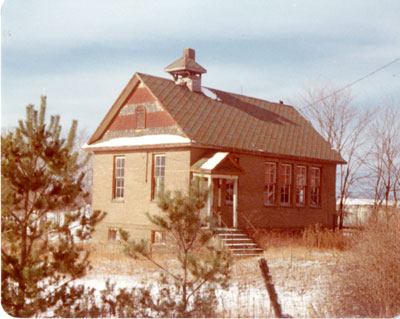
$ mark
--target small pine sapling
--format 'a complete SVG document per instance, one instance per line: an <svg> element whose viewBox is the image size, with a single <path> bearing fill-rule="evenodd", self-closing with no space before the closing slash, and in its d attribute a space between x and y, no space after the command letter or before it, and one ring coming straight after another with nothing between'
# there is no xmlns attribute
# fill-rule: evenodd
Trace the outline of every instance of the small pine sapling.
<svg viewBox="0 0 400 319"><path fill-rule="evenodd" d="M163 211L156 215L148 215L149 221L158 229L165 232L177 248L176 257L179 263L179 268L173 270L157 261L150 252L148 243L143 240L138 243L129 239L128 233L120 229L120 235L125 244L125 253L134 258L142 256L154 263L161 271L161 283L166 284L174 283L166 291L166 297L164 303L157 306L163 307L168 316L198 317L215 315L215 293L217 289L228 287L232 259L227 251L213 239L215 234L212 220L204 220L200 212L204 207L210 190L204 187L199 179L194 179L187 195L178 190L172 193L168 191L163 194L158 194L158 207ZM210 226L205 229L204 225L206 221Z"/></svg>

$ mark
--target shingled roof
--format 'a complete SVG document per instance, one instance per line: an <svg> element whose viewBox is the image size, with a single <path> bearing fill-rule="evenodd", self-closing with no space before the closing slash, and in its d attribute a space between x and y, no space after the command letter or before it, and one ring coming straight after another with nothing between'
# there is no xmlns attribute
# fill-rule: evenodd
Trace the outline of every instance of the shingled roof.
<svg viewBox="0 0 400 319"><path fill-rule="evenodd" d="M189 90L186 86L176 85L174 81L163 78L140 73L136 73L119 97L89 142L91 144L99 140L104 133L106 127L113 119L123 105L125 97L129 95L136 87L139 82L145 85L162 106L172 117L185 137L190 138L192 146L202 146L221 150L257 153L274 156L280 155L290 157L345 163L339 153L332 149L330 145L294 107L287 105L227 92L210 88L206 88L212 94L205 94L206 90L200 93Z"/></svg>
<svg viewBox="0 0 400 319"><path fill-rule="evenodd" d="M330 145L294 107L278 103L274 103L259 99L208 88L217 98L212 98L203 93L192 92L188 88L177 85L171 80L144 74L137 73L137 75L170 114L189 138L194 142L211 146L248 151L324 160L344 163L343 159L338 152L334 151Z"/></svg>

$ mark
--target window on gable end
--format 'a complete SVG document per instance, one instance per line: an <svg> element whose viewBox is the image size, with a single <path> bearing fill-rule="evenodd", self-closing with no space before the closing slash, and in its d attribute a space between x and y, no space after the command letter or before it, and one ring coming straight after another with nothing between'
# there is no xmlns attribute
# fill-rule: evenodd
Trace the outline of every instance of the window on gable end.
<svg viewBox="0 0 400 319"><path fill-rule="evenodd" d="M144 106L138 106L135 111L136 119L136 128L138 129L142 129L146 128L146 110Z"/></svg>

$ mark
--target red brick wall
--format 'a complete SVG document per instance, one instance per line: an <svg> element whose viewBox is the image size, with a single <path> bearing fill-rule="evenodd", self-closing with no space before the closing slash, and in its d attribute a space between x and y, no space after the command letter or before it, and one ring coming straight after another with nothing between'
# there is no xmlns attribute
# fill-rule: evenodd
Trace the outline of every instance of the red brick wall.
<svg viewBox="0 0 400 319"><path fill-rule="evenodd" d="M174 122L167 112L163 111L161 112L151 112L146 114L146 123L145 127L148 128L164 127L171 126L175 124ZM136 117L135 113L130 115L118 115L111 125L109 129L111 131L115 131L131 129L136 129Z"/></svg>
<svg viewBox="0 0 400 319"><path fill-rule="evenodd" d="M240 166L244 169L245 173L239 177L238 193L238 207L239 215L244 214L251 219L254 225L261 228L300 227L318 223L327 226L331 227L336 209L335 191L336 185L336 164L329 164L317 163L309 161L303 161L287 160L275 157L269 157L232 153L231 155L239 158ZM264 206L265 168L265 162L273 162L277 163L277 201L276 205L270 206ZM292 178L291 203L288 207L280 205L279 180L279 166L282 164L290 164L292 167ZM295 203L295 169L296 165L306 166L308 175L307 182L307 198L305 207L298 207ZM321 205L317 208L310 206L310 167L317 167L321 168ZM224 188L222 190L222 215L225 221L228 225L232 225L232 205L225 205ZM209 152L209 150L203 149L194 149L191 153L191 162L192 164ZM244 220L239 218L239 226L244 226ZM218 195L214 191L214 198Z"/></svg>
<svg viewBox="0 0 400 319"><path fill-rule="evenodd" d="M129 98L126 104L134 104L150 102L154 102L155 100L147 88L143 87L138 87Z"/></svg>
<svg viewBox="0 0 400 319"><path fill-rule="evenodd" d="M330 164L315 163L304 161L285 160L278 158L271 158L246 155L239 155L240 160L240 164L245 171L245 174L239 178L239 192L238 205L239 213L245 214L254 221L252 222L259 227L303 227L312 224L318 223L327 226L332 226L333 218L336 208L335 193L336 165ZM265 176L264 178L265 164L267 162L277 162L277 204L269 207L264 205L264 196ZM279 168L281 164L288 164L292 165L292 175L291 204L287 206L280 205L280 190ZM297 207L295 201L295 169L296 165L306 166L308 175L307 184L307 198L305 207ZM310 167L321 167L321 203L320 207L316 208L310 205ZM244 222L239 219L239 222Z"/></svg>
<svg viewBox="0 0 400 319"><path fill-rule="evenodd" d="M160 107L156 99L151 94L147 88L138 86L121 109L120 112L109 126L108 131L118 131L133 130L137 128L137 124L135 108L142 105L146 110L145 119L145 128L151 129L151 128L175 126L175 122L169 114ZM124 112L126 108L130 108L129 112Z"/></svg>
<svg viewBox="0 0 400 319"><path fill-rule="evenodd" d="M146 118L146 127L151 128L160 127L164 127L174 125L175 123L168 113L164 111L162 112L157 112L147 113Z"/></svg>

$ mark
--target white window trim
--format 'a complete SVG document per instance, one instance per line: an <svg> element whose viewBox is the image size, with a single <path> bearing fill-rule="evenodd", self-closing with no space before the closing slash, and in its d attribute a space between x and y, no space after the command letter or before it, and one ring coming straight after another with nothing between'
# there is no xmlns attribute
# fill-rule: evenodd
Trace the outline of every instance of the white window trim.
<svg viewBox="0 0 400 319"><path fill-rule="evenodd" d="M124 199L125 191L125 156L115 156L114 159L114 174L113 179L114 177L114 182L113 199L120 200ZM120 168L121 170L121 167L123 171L122 176L117 176L117 173ZM123 166L118 166L119 160L123 159ZM122 186L118 186L118 181L122 181ZM119 195L122 194L122 196Z"/></svg>
<svg viewBox="0 0 400 319"><path fill-rule="evenodd" d="M296 205L300 207L304 207L306 205L307 195L307 166L302 165L298 165L296 168ZM304 174L302 174L304 177L304 184L298 184L298 170L300 169L304 169ZM304 196L303 202L299 202L297 199L297 191L301 189L302 189L304 194L303 196Z"/></svg>
<svg viewBox="0 0 400 319"><path fill-rule="evenodd" d="M157 177L162 177L163 181L162 191L164 191L165 185L165 177L166 159L166 155L164 154L155 154L154 157L154 169L153 173L154 183L154 199L158 198L157 197L157 195L160 190L160 184L159 186L158 181ZM160 169L163 167L164 168L163 173L163 175L157 176L156 175L157 168L161 168ZM157 165L157 159L160 158L164 158L164 165Z"/></svg>
<svg viewBox="0 0 400 319"><path fill-rule="evenodd" d="M267 206L272 206L276 205L276 195L277 167L277 163L273 162L265 162L264 173L264 205ZM266 180L266 169L268 165L272 165L274 174L273 177L273 182L267 183ZM266 189L270 190L270 186L272 186L272 202L267 201L269 193Z"/></svg>
<svg viewBox="0 0 400 319"><path fill-rule="evenodd" d="M119 238L119 233L117 228L113 227L109 227L108 230L108 241L117 241L121 238ZM112 231L115 235L115 237L112 237L111 235Z"/></svg>
<svg viewBox="0 0 400 319"><path fill-rule="evenodd" d="M310 206L315 207L320 207L321 205L321 168L317 167L311 167L310 170L311 177L310 184ZM313 185L313 184L313 171L318 171L318 177L316 181L318 182ZM315 202L313 201L313 197L312 195L314 191L315 188L317 195L317 202Z"/></svg>
<svg viewBox="0 0 400 319"><path fill-rule="evenodd" d="M292 165L290 164L281 164L281 170L280 174L281 178L281 202L280 202L282 206L290 206L291 204L291 199L292 191L291 193L292 185ZM281 174L283 173L283 169L284 167L288 167L289 169L289 175L288 173L289 178L289 182L288 184L284 183L284 179L287 179L282 177L287 175L285 174L286 175ZM288 192L288 202L283 202L282 199L284 193L282 192L284 188L287 188Z"/></svg>

